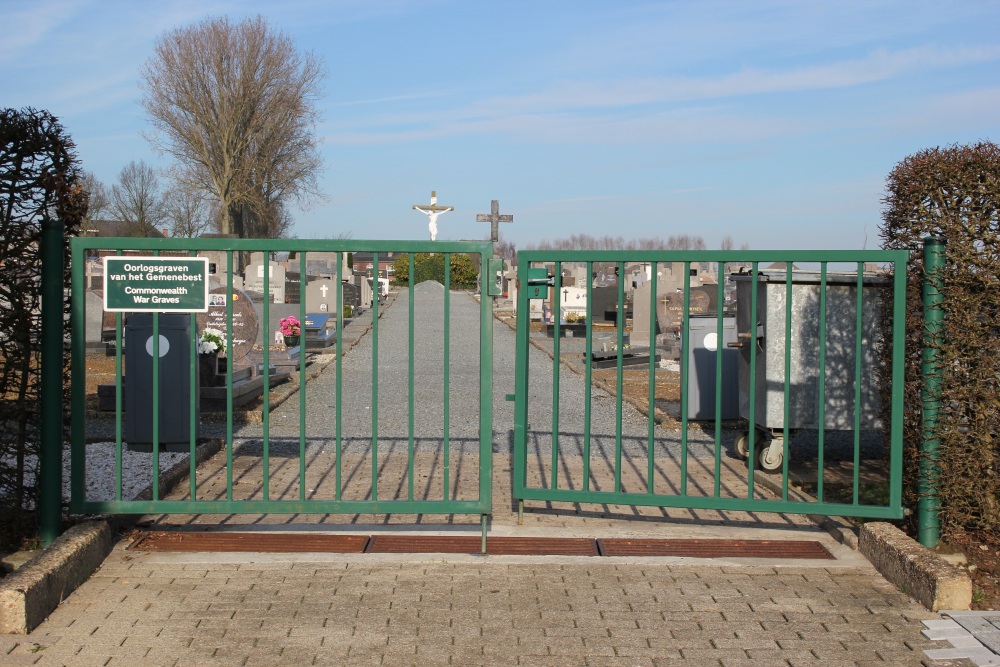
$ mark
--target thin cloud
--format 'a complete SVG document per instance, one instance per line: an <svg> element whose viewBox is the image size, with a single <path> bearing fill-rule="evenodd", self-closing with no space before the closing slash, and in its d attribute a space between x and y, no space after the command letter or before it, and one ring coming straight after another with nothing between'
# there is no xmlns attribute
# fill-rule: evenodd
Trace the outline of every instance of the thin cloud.
<svg viewBox="0 0 1000 667"><path fill-rule="evenodd" d="M635 78L627 81L594 81L562 84L540 92L494 97L451 108L408 112L404 109L339 122L327 137L332 143L358 144L424 140L494 132L532 141L605 143L612 142L665 141L688 143L695 141L752 141L801 132L805 125L779 116L760 118L738 113L729 107L742 97L842 89L876 83L934 68L952 68L1000 60L1000 46L947 49L926 47L895 51L877 50L862 58L781 70L746 67L714 78L668 77ZM418 94L386 98L387 105L421 98ZM712 106L690 107L691 103L708 103Z"/></svg>

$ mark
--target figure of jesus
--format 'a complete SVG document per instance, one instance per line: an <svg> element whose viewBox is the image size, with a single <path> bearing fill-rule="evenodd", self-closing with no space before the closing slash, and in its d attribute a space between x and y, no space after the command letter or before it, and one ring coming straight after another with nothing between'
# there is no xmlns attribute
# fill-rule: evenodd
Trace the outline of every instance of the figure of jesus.
<svg viewBox="0 0 1000 667"><path fill-rule="evenodd" d="M437 217L447 211L455 210L450 206L437 206L436 190L431 192L430 206L413 204L412 208L421 212L427 215L429 220L429 225L430 237L432 241L436 240L438 230L437 225Z"/></svg>

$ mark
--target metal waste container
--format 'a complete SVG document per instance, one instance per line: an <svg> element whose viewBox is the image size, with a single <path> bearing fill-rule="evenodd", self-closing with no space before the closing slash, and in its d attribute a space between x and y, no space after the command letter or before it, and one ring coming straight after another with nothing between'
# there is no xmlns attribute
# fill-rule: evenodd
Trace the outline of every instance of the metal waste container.
<svg viewBox="0 0 1000 667"><path fill-rule="evenodd" d="M159 319L159 435L160 451L187 452L190 445L191 387L191 317L186 314L160 314ZM152 451L153 435L153 315L146 313L135 313L128 316L124 329L126 382L125 387L125 399L124 438L130 451ZM196 422L200 422L200 407L195 397Z"/></svg>
<svg viewBox="0 0 1000 667"><path fill-rule="evenodd" d="M712 420L716 419L717 366L718 348L722 346L721 419L728 420L739 418L738 351L728 345L736 342L736 317L723 316L722 340L719 340L717 315L689 316L688 394L688 420Z"/></svg>
<svg viewBox="0 0 1000 667"><path fill-rule="evenodd" d="M827 273L825 295L825 326L824 367L820 369L821 276L819 272L792 270L791 325L786 327L787 282L785 270L760 270L757 285L757 322L751 323L753 280L750 274L733 275L737 294L737 342L731 345L739 348L739 412L758 432L755 443L771 439L770 446L757 448L760 465L768 471L782 467L785 414L786 352L790 354L788 404L788 429L854 430L857 406L861 430L878 428L879 398L873 378L876 365L874 350L887 288L891 288L891 280L881 275L863 275L862 282L860 354L862 371L857 375L858 341L858 278L856 273ZM749 433L742 433L735 442L736 453L747 458ZM824 378L823 396L824 416L820 425L820 373ZM751 344L756 346L755 371L751 388ZM754 416L750 415L750 391L754 393ZM860 403L856 405L858 382L861 390Z"/></svg>

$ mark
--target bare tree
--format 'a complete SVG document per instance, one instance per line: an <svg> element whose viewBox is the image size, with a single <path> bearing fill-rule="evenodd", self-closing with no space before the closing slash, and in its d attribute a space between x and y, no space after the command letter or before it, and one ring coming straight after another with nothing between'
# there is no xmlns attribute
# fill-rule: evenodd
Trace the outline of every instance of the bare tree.
<svg viewBox="0 0 1000 667"><path fill-rule="evenodd" d="M122 224L121 234L125 236L144 237L154 233L164 219L164 206L157 175L154 169L143 162L133 161L119 172L118 182L111 187L111 208Z"/></svg>
<svg viewBox="0 0 1000 667"><path fill-rule="evenodd" d="M735 249L735 243L731 235L726 235L722 240L720 244L720 249L726 251L730 251Z"/></svg>
<svg viewBox="0 0 1000 667"><path fill-rule="evenodd" d="M92 172L84 171L79 182L82 189L88 196L88 213L80 228L83 233L89 230L92 221L102 220L111 211L110 190Z"/></svg>
<svg viewBox="0 0 1000 667"><path fill-rule="evenodd" d="M313 53L299 54L288 36L272 30L261 16L232 23L224 16L166 33L156 44L154 54L142 70L143 105L157 133L149 138L155 147L178 160L174 176L185 185L212 195L221 204L221 232L245 237L265 233L270 236L289 221L282 205L290 197L307 197L316 193L315 177L320 165L313 128L318 117L316 101L325 69Z"/></svg>
<svg viewBox="0 0 1000 667"><path fill-rule="evenodd" d="M182 186L177 186L167 191L163 198L164 210L166 221L170 224L171 235L175 237L194 238L210 230L213 226L213 219L208 205L201 195Z"/></svg>
<svg viewBox="0 0 1000 667"><path fill-rule="evenodd" d="M674 250L706 250L706 245L703 238L699 236L692 236L685 234L675 236L671 235L668 239L667 244L667 249Z"/></svg>
<svg viewBox="0 0 1000 667"><path fill-rule="evenodd" d="M495 244L495 252L497 256L507 260L513 265L516 265L517 259L517 250L516 246L513 242L506 240L502 234L498 234L498 240Z"/></svg>

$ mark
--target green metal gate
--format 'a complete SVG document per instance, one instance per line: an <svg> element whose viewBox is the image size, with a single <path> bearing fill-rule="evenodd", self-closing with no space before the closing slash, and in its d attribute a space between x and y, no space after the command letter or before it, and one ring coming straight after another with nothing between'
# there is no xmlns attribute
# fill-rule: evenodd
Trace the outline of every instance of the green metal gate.
<svg viewBox="0 0 1000 667"><path fill-rule="evenodd" d="M167 513L204 514L275 513L480 514L485 536L486 516L491 510L492 448L492 299L483 298L478 305L478 338L468 341L473 359L478 354L478 400L478 424L461 424L471 436L459 444L452 441L458 425L449 413L454 398L450 393L452 346L475 335L475 322L452 329L452 299L471 297L451 293L452 261L462 254L485 267L493 249L489 242L430 242L396 241L72 238L72 334L71 511L78 513ZM227 364L225 378L224 473L211 480L199 479L196 457L199 434L196 336L190 336L188 385L178 395L161 396L160 314L153 314L149 347L152 360L152 442L148 460L151 495L142 500L123 493L123 420L130 418L124 411L123 359L123 314L115 314L113 410L102 418L88 402L86 313L86 268L99 254L190 257L213 252L220 258L221 291L226 295L226 340L234 340L233 303L242 293L234 288L234 270L245 252L296 254L300 269L298 320L306 322L307 259L311 254L335 253L338 304L343 304L344 254L370 251L375 268L384 258L405 258L412 278L416 259L426 252L444 257L444 291L433 298L419 296L413 279L399 296L408 303L406 350L379 350L380 319L386 307L375 298L370 313L371 359L366 376L344 377L344 312L329 313L338 331L335 352L333 389L314 404L307 404L307 354L298 354L297 395L299 419L297 438L274 439L275 425L270 423L272 379L271 335L271 269L264 271L260 323L263 330L262 361L258 370L263 380L260 434L248 449L235 441L233 364ZM161 484L161 432L178 401L188 401L187 481L169 493ZM421 340L415 340L416 302L432 303L440 338L431 342L442 351L443 369L435 365L433 383L422 377ZM88 488L86 443L103 438L114 441L115 475L113 489L95 493ZM432 437L414 428L415 396L426 389L440 402L439 426ZM343 432L345 402L353 397L370 410L369 428L361 435ZM380 378L386 386L384 363L390 354L406 357L393 368L406 377L406 394L380 395ZM451 451L460 444L467 458L478 457L472 473L464 473L461 485L452 473ZM426 454L438 460L436 481L415 481L416 459ZM383 413L407 414L405 431L387 433ZM332 432L316 433L310 418L321 413L334 424ZM307 439L323 439L324 469L317 471L312 467L319 458ZM386 491L384 477L388 468L394 469L394 487ZM480 291L487 293L486 277L480 274ZM191 330L196 330L196 315L189 316ZM279 468L287 473L281 481L275 477ZM237 458L244 465L235 475Z"/></svg>
<svg viewBox="0 0 1000 667"><path fill-rule="evenodd" d="M901 518L904 317L907 252L898 251L524 251L518 256L517 339L513 496L522 511L525 501L538 501ZM631 314L659 312L676 315L676 331L665 331L657 316L648 317L648 341L673 337L680 353L677 369L663 368L663 355L630 345L637 334ZM602 273L617 276L613 324L595 324L595 282ZM739 354L740 414L723 416L725 354ZM693 349L692 328L696 300L716 303L707 327L714 335L714 350ZM714 413L697 421L689 417L694 383L714 384ZM807 494L790 493L791 463L806 453L815 470L806 475ZM648 297L631 301L624 286L630 271L649 278ZM567 319L570 274L585 286L574 291L585 317ZM724 345L727 295L739 337ZM563 390L568 378L583 385L582 399ZM666 273L671 275L670 294L657 293ZM879 484L869 482L870 464L881 473ZM893 322L890 335L880 339L882 321ZM876 381L892 390L877 397ZM676 385L679 396L658 397ZM544 311L531 314L532 304L544 304ZM530 370L533 354L542 372ZM554 361L533 350L545 349ZM699 368L691 368L696 351ZM809 444L792 447L804 437Z"/></svg>

